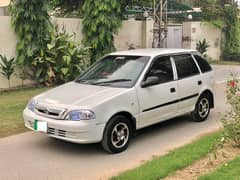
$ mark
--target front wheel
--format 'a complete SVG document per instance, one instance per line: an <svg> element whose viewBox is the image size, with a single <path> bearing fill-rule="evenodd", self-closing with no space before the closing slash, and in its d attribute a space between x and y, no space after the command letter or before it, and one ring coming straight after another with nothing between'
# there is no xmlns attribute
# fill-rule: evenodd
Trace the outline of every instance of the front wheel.
<svg viewBox="0 0 240 180"><path fill-rule="evenodd" d="M102 146L107 152L112 153L119 153L127 149L129 142L132 136L132 126L130 122L126 117L121 115L117 115L110 120L105 129L102 142Z"/></svg>
<svg viewBox="0 0 240 180"><path fill-rule="evenodd" d="M195 122L201 122L206 120L210 112L210 99L208 95L202 94L204 95L201 95L197 102L195 106L195 109L192 113L192 117Z"/></svg>

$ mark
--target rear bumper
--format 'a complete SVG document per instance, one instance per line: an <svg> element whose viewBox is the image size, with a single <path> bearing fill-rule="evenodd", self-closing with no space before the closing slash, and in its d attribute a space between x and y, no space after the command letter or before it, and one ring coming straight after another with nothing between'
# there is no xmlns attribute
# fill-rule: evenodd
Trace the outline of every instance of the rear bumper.
<svg viewBox="0 0 240 180"><path fill-rule="evenodd" d="M103 133L105 126L105 124L98 124L96 119L87 121L87 120L78 121L58 120L51 119L44 117L38 115L34 113L26 108L23 113L24 122L26 127L34 131L34 121L36 120L40 121L47 122L47 135L52 137L66 141L83 144L100 142L102 139Z"/></svg>

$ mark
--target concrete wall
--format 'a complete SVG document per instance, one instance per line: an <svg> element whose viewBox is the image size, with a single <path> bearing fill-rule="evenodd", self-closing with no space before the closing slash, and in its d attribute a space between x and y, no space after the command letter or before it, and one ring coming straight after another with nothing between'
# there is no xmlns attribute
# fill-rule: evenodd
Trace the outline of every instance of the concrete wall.
<svg viewBox="0 0 240 180"><path fill-rule="evenodd" d="M11 25L10 18L9 16L0 16L0 54L4 54L8 56L9 57L13 57L15 56L15 52L16 42L17 42L15 34L12 29Z"/></svg>
<svg viewBox="0 0 240 180"><path fill-rule="evenodd" d="M221 30L211 25L201 22L184 22L183 25L183 48L189 48L194 49L196 48L196 44L200 39L201 41L205 38L210 45L210 46L208 49L207 55L211 58L215 60L220 60L221 52L221 37L222 35Z"/></svg>
<svg viewBox="0 0 240 180"><path fill-rule="evenodd" d="M114 43L117 50L124 50L128 49L131 45L136 48L150 48L152 45L152 37L153 21L150 19L146 21L138 21L131 19L130 20L124 21L123 20L122 26L120 30L115 36L115 38Z"/></svg>
<svg viewBox="0 0 240 180"><path fill-rule="evenodd" d="M60 31L64 29L65 29L66 32L70 34L74 34L75 36L75 40L77 41L81 41L83 39L82 28L82 20L77 18L52 18L52 22L53 24L58 26Z"/></svg>
<svg viewBox="0 0 240 180"><path fill-rule="evenodd" d="M3 12L5 12L3 7L0 7L0 16L4 16L5 13Z"/></svg>
<svg viewBox="0 0 240 180"><path fill-rule="evenodd" d="M133 20L123 21L122 27L121 27L119 32L115 36L115 47L119 50L124 50L128 49L131 44L135 47L142 48L151 47L152 43L152 35L153 21L150 19L146 21L139 21ZM0 54L4 54L8 57L15 57L16 53L15 48L17 41L16 37L11 27L11 20L9 16L0 16ZM52 23L59 26L59 30L65 29L67 33L74 34L77 41L81 41L83 39L81 19L73 18L52 18ZM18 75L14 75L11 80L12 87L22 85L22 81L16 77ZM8 84L4 77L0 74L0 89L4 89L8 88ZM25 81L26 84L30 83L30 81Z"/></svg>
<svg viewBox="0 0 240 180"><path fill-rule="evenodd" d="M5 55L9 58L14 57L15 57L15 53L16 41L17 43L16 37L11 27L10 17L6 16L0 16L0 54ZM18 78L18 72L15 72L11 79L11 86L21 86L23 81ZM0 75L0 89L3 89L8 88L8 82L4 76ZM29 81L25 81L25 83L29 84L31 82Z"/></svg>

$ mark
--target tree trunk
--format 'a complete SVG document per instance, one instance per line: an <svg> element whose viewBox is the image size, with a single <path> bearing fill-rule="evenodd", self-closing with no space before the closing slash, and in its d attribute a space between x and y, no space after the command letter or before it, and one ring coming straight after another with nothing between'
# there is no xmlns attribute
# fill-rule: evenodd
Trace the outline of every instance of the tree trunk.
<svg viewBox="0 0 240 180"><path fill-rule="evenodd" d="M10 90L10 79L8 79L8 86Z"/></svg>

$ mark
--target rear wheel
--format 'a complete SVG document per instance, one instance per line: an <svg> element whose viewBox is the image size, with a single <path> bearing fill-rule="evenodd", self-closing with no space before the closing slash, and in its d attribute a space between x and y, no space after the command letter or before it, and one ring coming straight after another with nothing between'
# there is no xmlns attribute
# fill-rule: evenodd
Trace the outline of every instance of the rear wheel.
<svg viewBox="0 0 240 180"><path fill-rule="evenodd" d="M119 153L127 149L129 142L132 136L132 125L130 121L126 117L121 115L116 115L118 116L115 116L110 120L105 129L102 142L102 146L107 152L112 153Z"/></svg>
<svg viewBox="0 0 240 180"><path fill-rule="evenodd" d="M201 95L197 102L195 106L195 110L192 113L192 117L195 122L200 122L206 120L210 112L210 99L208 95L206 94L202 94L204 95Z"/></svg>

